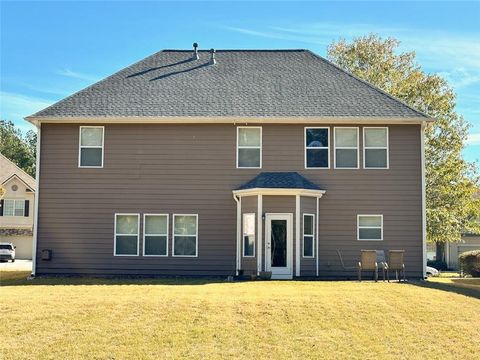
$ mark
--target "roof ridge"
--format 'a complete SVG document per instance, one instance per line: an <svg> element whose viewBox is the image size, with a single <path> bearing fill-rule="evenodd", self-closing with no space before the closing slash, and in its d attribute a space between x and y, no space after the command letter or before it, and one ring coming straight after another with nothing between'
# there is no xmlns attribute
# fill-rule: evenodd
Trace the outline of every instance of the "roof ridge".
<svg viewBox="0 0 480 360"><path fill-rule="evenodd" d="M306 52L309 50L305 49L215 49L215 52L269 52ZM183 49L164 49L161 51L168 52L180 52L185 53L183 52L189 53L193 52L193 50ZM203 50L196 50L199 52L209 52L212 50L210 49L207 49Z"/></svg>
<svg viewBox="0 0 480 360"><path fill-rule="evenodd" d="M365 84L371 88L395 101L397 101L420 115L429 119L433 119L432 117L421 111L411 106L400 99L388 93L377 86L372 84L365 80L340 67L327 59L317 54L312 51L307 49L306 51L315 57L324 62L332 66L346 74L359 81Z"/></svg>

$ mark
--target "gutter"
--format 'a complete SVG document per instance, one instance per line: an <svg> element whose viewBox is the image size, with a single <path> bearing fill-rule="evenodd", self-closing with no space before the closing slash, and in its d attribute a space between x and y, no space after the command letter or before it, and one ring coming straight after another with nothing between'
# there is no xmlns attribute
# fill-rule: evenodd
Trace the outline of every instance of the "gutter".
<svg viewBox="0 0 480 360"><path fill-rule="evenodd" d="M173 123L189 124L193 123L204 124L233 123L231 124L267 124L269 123L280 124L352 124L421 124L425 122L433 122L435 119L418 116L406 118L400 117L379 117L357 116L290 116L286 117L282 116L122 116L89 116L85 117L69 116L60 117L50 116L35 116L31 115L24 119L37 126L41 123L110 123L114 124L127 123L145 123L149 124L156 123L175 124Z"/></svg>

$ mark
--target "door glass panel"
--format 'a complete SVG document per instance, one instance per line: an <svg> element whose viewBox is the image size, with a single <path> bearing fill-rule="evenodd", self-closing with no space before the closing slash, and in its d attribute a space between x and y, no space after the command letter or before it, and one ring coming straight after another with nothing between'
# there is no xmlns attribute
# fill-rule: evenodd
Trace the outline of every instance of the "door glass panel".
<svg viewBox="0 0 480 360"><path fill-rule="evenodd" d="M271 220L271 267L287 267L287 220Z"/></svg>

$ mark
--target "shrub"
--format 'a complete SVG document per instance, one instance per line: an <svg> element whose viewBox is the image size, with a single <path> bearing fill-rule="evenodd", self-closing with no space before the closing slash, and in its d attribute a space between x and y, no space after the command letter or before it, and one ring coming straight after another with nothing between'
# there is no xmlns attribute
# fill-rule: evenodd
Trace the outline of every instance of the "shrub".
<svg viewBox="0 0 480 360"><path fill-rule="evenodd" d="M441 271L449 270L446 262L434 260L430 260L428 261L427 262L427 266L429 266Z"/></svg>
<svg viewBox="0 0 480 360"><path fill-rule="evenodd" d="M480 277L480 250L475 250L471 251L465 252L459 256L459 260L460 266L464 273L472 276L473 277Z"/></svg>

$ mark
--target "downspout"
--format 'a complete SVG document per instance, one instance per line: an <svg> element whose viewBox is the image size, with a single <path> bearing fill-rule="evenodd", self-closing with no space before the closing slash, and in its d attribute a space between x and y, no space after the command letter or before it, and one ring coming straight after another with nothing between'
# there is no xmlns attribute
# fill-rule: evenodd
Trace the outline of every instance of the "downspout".
<svg viewBox="0 0 480 360"><path fill-rule="evenodd" d="M240 239L241 219L241 198L237 197L234 193L233 197L237 205L237 221L236 242L236 266L235 273L237 277L239 274L239 270L241 266L240 259Z"/></svg>
<svg viewBox="0 0 480 360"><path fill-rule="evenodd" d="M422 195L422 259L423 279L426 279L427 250L426 239L427 235L426 224L426 183L425 178L426 174L425 165L425 134L426 122L423 122L421 126L421 161Z"/></svg>
<svg viewBox="0 0 480 360"><path fill-rule="evenodd" d="M36 157L36 176L35 174L36 185L34 201L34 215L33 228L32 251L32 271L31 276L35 278L36 272L37 244L38 228L38 209L39 205L40 183L40 157L41 145L40 147L41 139L41 123L39 122L37 126L38 131L37 132Z"/></svg>
<svg viewBox="0 0 480 360"><path fill-rule="evenodd" d="M301 259L300 254L301 249L300 244L300 195L296 195L296 201L295 222L295 244L296 242L295 251L296 255L295 258L296 262L295 263L295 276L298 277L300 276L301 267L300 264Z"/></svg>
<svg viewBox="0 0 480 360"><path fill-rule="evenodd" d="M319 201L320 197L317 196L316 199L316 223L315 221L316 227L315 231L316 251L316 257L315 255L316 261L316 277L320 276L319 275Z"/></svg>

